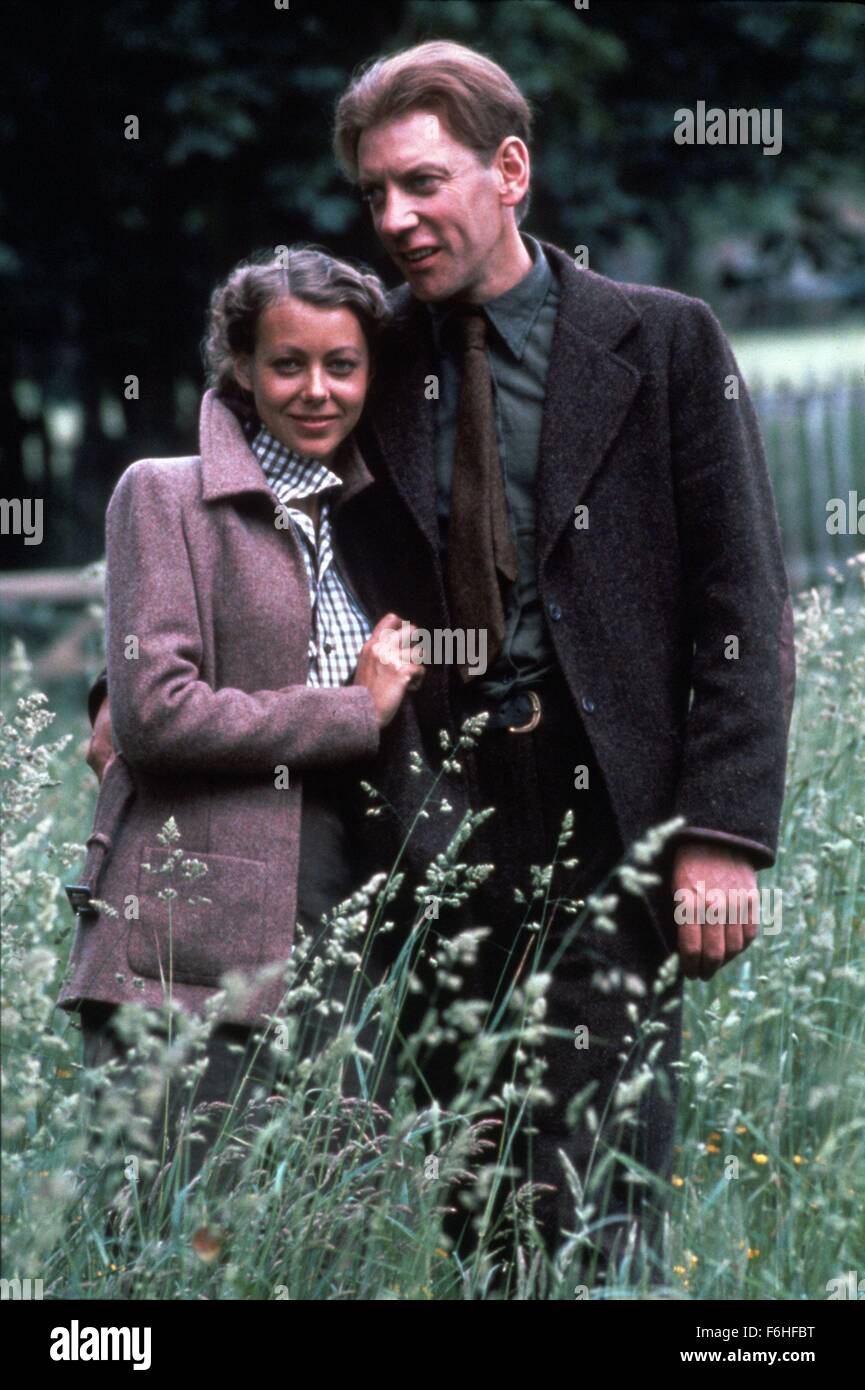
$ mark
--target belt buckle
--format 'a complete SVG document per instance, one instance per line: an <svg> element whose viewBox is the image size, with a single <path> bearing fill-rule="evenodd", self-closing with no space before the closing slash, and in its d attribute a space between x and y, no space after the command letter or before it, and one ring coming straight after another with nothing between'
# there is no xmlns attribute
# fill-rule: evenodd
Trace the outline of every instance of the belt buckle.
<svg viewBox="0 0 865 1390"><path fill-rule="evenodd" d="M511 725L507 726L509 732L514 733L524 733L532 731L538 726L541 718L541 703L540 698L536 691L530 690L521 693L528 695L532 708L532 712L529 719L525 724L516 726Z"/></svg>

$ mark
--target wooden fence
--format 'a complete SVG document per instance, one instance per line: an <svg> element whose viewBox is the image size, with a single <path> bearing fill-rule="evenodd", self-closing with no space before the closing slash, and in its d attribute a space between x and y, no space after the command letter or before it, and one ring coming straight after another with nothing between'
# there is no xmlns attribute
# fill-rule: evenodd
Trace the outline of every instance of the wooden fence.
<svg viewBox="0 0 865 1390"><path fill-rule="evenodd" d="M794 590L822 581L829 566L842 568L849 557L865 549L865 537L856 531L857 517L848 513L851 492L865 500L865 387L862 376L840 376L831 382L807 382L798 387L785 382L764 386L754 382L750 388L764 440L774 490L788 572ZM832 499L842 499L847 511L848 532L834 535L827 529L828 505Z"/></svg>

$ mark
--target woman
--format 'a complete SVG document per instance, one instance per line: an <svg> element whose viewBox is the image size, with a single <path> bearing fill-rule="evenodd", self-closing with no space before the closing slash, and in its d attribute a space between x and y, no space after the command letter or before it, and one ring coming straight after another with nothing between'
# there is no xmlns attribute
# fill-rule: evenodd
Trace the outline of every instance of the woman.
<svg viewBox="0 0 865 1390"><path fill-rule="evenodd" d="M403 621L389 612L374 625L340 565L336 525L350 529L352 502L373 483L351 435L364 406L377 334L388 313L379 279L314 248L295 248L280 262L271 255L241 263L213 293L204 350L209 387L202 400L199 457L140 460L125 470L107 510L106 648L112 724L119 751L105 770L82 884L70 895L82 915L58 1005L81 1013L86 1066L126 1052L111 1023L117 1007L128 1000L156 1008L168 1002L197 1015L231 971L228 993L208 1045L208 1067L198 1099L228 1100L255 1055L263 1059L248 1081L272 1079L256 1030L281 1004L296 921L320 931L320 916L359 887L364 878L348 807L387 726L424 673L401 643L378 639ZM170 816L177 824L182 852L207 866L203 878L163 877L173 847L160 834ZM205 1158L206 1142L191 1154L193 1172ZM169 881L178 893L169 901L161 892Z"/></svg>

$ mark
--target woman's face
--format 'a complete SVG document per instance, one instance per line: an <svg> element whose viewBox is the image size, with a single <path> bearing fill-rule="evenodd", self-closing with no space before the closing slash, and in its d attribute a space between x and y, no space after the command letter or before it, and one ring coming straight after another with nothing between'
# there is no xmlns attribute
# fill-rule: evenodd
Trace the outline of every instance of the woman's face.
<svg viewBox="0 0 865 1390"><path fill-rule="evenodd" d="M369 380L369 355L360 321L348 307L323 308L289 296L270 306L258 316L255 354L235 357L235 376L242 386L253 393L259 419L275 438L296 452L328 462L361 416Z"/></svg>

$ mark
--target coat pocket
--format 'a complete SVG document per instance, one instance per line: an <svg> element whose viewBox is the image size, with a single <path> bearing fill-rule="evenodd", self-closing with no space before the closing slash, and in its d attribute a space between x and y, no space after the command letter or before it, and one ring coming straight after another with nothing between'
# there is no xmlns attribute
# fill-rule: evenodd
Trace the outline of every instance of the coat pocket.
<svg viewBox="0 0 865 1390"><path fill-rule="evenodd" d="M129 966L136 974L169 982L218 986L225 971L255 967L260 963L265 931L264 910L267 865L263 862L218 854L188 851L184 857L204 862L208 871L193 878L185 877L176 865L172 873L151 872L165 865L168 850L146 846L139 869L137 891L140 917L130 924L127 948ZM168 888L177 891L173 898L162 896Z"/></svg>

